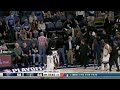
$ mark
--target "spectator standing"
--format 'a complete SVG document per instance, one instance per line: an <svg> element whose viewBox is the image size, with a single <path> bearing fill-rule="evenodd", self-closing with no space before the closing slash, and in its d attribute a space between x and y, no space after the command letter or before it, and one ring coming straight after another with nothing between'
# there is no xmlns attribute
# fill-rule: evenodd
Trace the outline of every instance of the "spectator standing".
<svg viewBox="0 0 120 90"><path fill-rule="evenodd" d="M55 34L56 33L53 33L51 38L48 43L48 51L51 50L57 50L57 48L56 44L57 38Z"/></svg>
<svg viewBox="0 0 120 90"><path fill-rule="evenodd" d="M72 21L69 19L68 19L64 22L63 27L67 29L71 29L72 27Z"/></svg>
<svg viewBox="0 0 120 90"><path fill-rule="evenodd" d="M120 47L120 32L116 32L116 34L113 39L113 42L116 41L118 42L119 49Z"/></svg>
<svg viewBox="0 0 120 90"><path fill-rule="evenodd" d="M80 49L79 47L80 53L79 51L80 55L81 64L84 65L85 70L86 69L88 61L87 62L88 58L89 49L87 45L88 44L86 44L84 39L82 39L81 42Z"/></svg>
<svg viewBox="0 0 120 90"><path fill-rule="evenodd" d="M101 65L101 47L102 49L101 41L99 37L97 37L95 41L94 39L94 46L95 56L97 63L97 70L99 70Z"/></svg>
<svg viewBox="0 0 120 90"><path fill-rule="evenodd" d="M75 56L77 64L80 64L80 58L79 49L81 42L82 38L83 40L82 33L78 32L76 35L75 46L76 46L75 51Z"/></svg>
<svg viewBox="0 0 120 90"><path fill-rule="evenodd" d="M74 65L73 64L73 54L74 48L74 44L72 40L72 37L70 36L69 35L68 40L66 43L66 48L67 56L68 64Z"/></svg>
<svg viewBox="0 0 120 90"><path fill-rule="evenodd" d="M61 58L62 57L64 64L65 66L66 64L65 56L64 47L64 41L62 36L60 34L58 37L58 41L57 39L56 44L58 51L59 57Z"/></svg>
<svg viewBox="0 0 120 90"><path fill-rule="evenodd" d="M68 36L72 34L72 21L69 19L67 19L63 24L63 28L64 28Z"/></svg>
<svg viewBox="0 0 120 90"><path fill-rule="evenodd" d="M39 52L40 56L43 57L43 60L39 60L42 61L42 64L45 64L46 51L46 49L48 45L47 38L45 37L43 32L41 32L40 35L40 37L38 37ZM41 59L42 59L42 58L41 57Z"/></svg>
<svg viewBox="0 0 120 90"><path fill-rule="evenodd" d="M6 19L6 23L8 31L8 35L9 39L8 37L9 41L9 42L13 42L15 37L15 30L14 29L15 25L15 21L14 16L11 12L10 14Z"/></svg>
<svg viewBox="0 0 120 90"><path fill-rule="evenodd" d="M112 51L110 55L110 62L109 60L110 66L109 71L111 71L112 66L114 63L115 62L117 69L116 71L120 71L119 68L118 63L117 59L118 61L118 49L119 51L118 42L116 41L114 41L113 45L114 45L112 49Z"/></svg>
<svg viewBox="0 0 120 90"><path fill-rule="evenodd" d="M110 34L112 30L113 21L112 23L111 18L110 16L107 16L106 20L105 18L104 28L107 34Z"/></svg>
<svg viewBox="0 0 120 90"><path fill-rule="evenodd" d="M120 48L120 32L116 32L116 34L112 40L112 44L113 46L113 42L116 41L117 41L118 47ZM120 53L119 52L119 54L118 61L118 63L120 63ZM119 51L120 52L120 50L119 48Z"/></svg>

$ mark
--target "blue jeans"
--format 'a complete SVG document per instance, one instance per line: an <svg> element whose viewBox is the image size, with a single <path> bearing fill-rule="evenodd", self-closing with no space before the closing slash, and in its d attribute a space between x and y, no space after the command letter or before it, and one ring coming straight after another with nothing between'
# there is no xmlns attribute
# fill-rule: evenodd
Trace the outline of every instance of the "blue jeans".
<svg viewBox="0 0 120 90"><path fill-rule="evenodd" d="M97 64L98 67L101 66L100 56L100 52L96 52Z"/></svg>
<svg viewBox="0 0 120 90"><path fill-rule="evenodd" d="M58 48L58 52L60 58L62 55L62 57L64 64L66 64L65 55L64 48Z"/></svg>
<svg viewBox="0 0 120 90"><path fill-rule="evenodd" d="M33 63L35 63L35 60L37 56L38 58L38 62L41 62L41 58L39 54L32 54L33 58Z"/></svg>
<svg viewBox="0 0 120 90"><path fill-rule="evenodd" d="M45 63L46 53L46 46L40 46L39 44L39 55L42 57L40 58L41 60L40 59L41 63ZM42 60L42 58L43 58L43 59Z"/></svg>

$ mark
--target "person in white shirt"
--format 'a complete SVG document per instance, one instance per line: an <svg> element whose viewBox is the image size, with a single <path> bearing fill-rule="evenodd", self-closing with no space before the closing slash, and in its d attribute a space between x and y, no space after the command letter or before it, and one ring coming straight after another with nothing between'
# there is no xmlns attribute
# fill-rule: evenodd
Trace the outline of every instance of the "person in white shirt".
<svg viewBox="0 0 120 90"><path fill-rule="evenodd" d="M110 53L112 49L111 49L110 45L109 45L107 40L105 39L104 41L103 54L102 62L101 67L102 72L104 69L105 63L107 67L107 72L109 69L109 65Z"/></svg>
<svg viewBox="0 0 120 90"><path fill-rule="evenodd" d="M47 68L45 69L50 70L58 69L57 68L58 64L58 60L54 60L57 59L54 55L53 55L51 50L48 51L47 60Z"/></svg>
<svg viewBox="0 0 120 90"><path fill-rule="evenodd" d="M38 28L39 32L44 32L46 30L46 26L44 22L42 21L38 21Z"/></svg>
<svg viewBox="0 0 120 90"><path fill-rule="evenodd" d="M36 22L37 18L35 15L34 11L33 10L31 14L29 17L29 23L32 23L34 19Z"/></svg>

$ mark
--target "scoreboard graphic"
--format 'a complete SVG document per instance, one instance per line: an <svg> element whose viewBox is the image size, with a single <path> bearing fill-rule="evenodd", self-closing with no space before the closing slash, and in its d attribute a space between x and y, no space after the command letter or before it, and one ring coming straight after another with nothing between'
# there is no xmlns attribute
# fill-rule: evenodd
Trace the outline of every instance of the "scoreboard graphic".
<svg viewBox="0 0 120 90"><path fill-rule="evenodd" d="M106 72L80 72L72 73L74 72L68 73L64 72L60 72L60 70L43 70L40 72L14 72L16 73L12 72L8 72L0 73L0 77L14 77L12 76L19 77L46 77L50 78L51 77L55 77L59 78L60 76L60 78L67 77L102 77L100 76L105 77L110 77L110 76L114 77L118 76L116 77L120 77L120 73L118 72L110 72L112 73Z"/></svg>

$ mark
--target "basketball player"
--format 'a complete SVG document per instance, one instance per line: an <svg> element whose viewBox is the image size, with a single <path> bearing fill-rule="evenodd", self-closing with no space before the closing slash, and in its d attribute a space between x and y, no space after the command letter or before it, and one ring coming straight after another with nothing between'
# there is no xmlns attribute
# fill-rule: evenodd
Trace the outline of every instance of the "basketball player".
<svg viewBox="0 0 120 90"><path fill-rule="evenodd" d="M48 51L47 60L47 70L54 70L54 68L57 69L58 63L58 62L57 58L53 55L51 50Z"/></svg>
<svg viewBox="0 0 120 90"><path fill-rule="evenodd" d="M108 43L108 42L105 38L104 43L103 52L103 56L101 68L104 72L105 63L107 67L107 71L109 71L109 63L110 53L112 50L109 44Z"/></svg>

